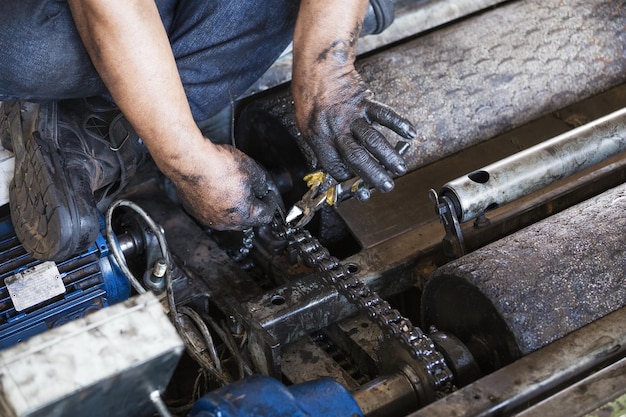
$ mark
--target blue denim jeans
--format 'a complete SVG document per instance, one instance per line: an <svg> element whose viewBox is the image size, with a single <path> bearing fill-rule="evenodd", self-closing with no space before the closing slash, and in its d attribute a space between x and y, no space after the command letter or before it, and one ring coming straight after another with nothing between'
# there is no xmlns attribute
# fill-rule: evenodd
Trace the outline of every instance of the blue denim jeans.
<svg viewBox="0 0 626 417"><path fill-rule="evenodd" d="M167 31L183 84L195 119L199 121L211 117L240 95L262 75L286 47L291 40L299 2L291 0L156 0L162 20ZM0 101L12 99L36 100L54 100L109 94L84 50L65 0L1 0L0 5Z"/></svg>

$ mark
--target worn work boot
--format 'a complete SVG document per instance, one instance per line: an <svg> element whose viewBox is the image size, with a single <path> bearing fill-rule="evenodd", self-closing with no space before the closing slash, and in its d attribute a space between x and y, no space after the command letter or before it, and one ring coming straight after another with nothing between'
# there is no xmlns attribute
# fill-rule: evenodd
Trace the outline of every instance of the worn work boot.
<svg viewBox="0 0 626 417"><path fill-rule="evenodd" d="M4 102L0 111L0 139L5 147L11 147L15 155L15 166L14 177L9 186L10 211L16 235L30 254L38 259L59 261L85 250L94 242L100 229L99 202L101 210L129 180L145 158L146 150L132 128L116 107L101 99L78 99L37 104L25 102Z"/></svg>

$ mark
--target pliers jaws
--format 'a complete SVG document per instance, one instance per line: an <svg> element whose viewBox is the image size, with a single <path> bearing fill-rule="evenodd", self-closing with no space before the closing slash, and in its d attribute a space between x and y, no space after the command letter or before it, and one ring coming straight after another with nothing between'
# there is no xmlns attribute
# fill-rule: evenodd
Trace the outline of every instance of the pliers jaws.
<svg viewBox="0 0 626 417"><path fill-rule="evenodd" d="M320 171L318 171L308 175L304 178L310 189L303 195L302 199L295 204L289 211L285 219L286 223L291 227L299 228L304 226L309 223L319 208L325 203L332 205L334 204L333 198L335 197L334 180L328 175Z"/></svg>

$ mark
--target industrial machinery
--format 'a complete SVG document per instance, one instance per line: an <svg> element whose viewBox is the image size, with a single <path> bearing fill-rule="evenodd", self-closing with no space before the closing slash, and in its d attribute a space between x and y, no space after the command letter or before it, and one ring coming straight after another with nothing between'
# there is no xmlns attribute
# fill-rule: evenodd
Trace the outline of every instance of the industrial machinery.
<svg viewBox="0 0 626 417"><path fill-rule="evenodd" d="M397 0L394 23L381 34L361 38L358 68L378 99L393 106L418 126L418 137L406 147L394 133L386 132L394 144L399 143L410 168L390 194L380 194L353 180L346 194L371 193L368 202L342 196L329 205L322 198L306 226L287 218L288 210L305 195L318 197L342 185L321 180L307 185L301 178L317 168L315 157L302 141L295 126L288 81L288 54L234 106L232 142L266 167L280 191L285 207L269 226L237 232L219 232L202 227L185 212L169 182L149 163L102 217L102 234L92 249L62 263L42 263L29 258L15 238L7 216L0 224L0 414L10 416L435 416L589 416L622 415L626 409L626 239L626 3L620 0L431 1Z"/></svg>

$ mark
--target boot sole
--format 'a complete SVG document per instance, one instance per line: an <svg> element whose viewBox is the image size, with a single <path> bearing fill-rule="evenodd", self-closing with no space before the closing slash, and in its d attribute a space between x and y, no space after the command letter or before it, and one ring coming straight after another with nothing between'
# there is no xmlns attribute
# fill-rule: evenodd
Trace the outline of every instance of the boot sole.
<svg viewBox="0 0 626 417"><path fill-rule="evenodd" d="M43 140L38 133L42 131L55 135L56 119L56 106L39 116L45 119L39 122L37 132L19 130L23 133L13 141L15 153L15 170L14 177L9 186L10 206L11 215L16 234L26 250L34 257L39 259L60 261L87 249L95 240L99 231L99 216L88 185L88 179L78 178L66 169L63 154L59 152L53 139ZM88 193L80 192L81 188L85 190L85 184ZM76 183L84 185L77 190Z"/></svg>

